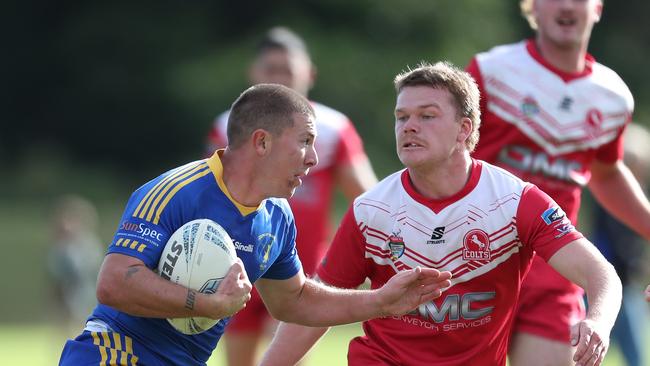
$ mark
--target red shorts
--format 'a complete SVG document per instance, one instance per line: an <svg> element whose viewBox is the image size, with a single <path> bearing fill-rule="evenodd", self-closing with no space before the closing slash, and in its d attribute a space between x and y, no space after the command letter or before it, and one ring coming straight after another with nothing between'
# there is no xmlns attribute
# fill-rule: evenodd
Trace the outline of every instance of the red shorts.
<svg viewBox="0 0 650 366"><path fill-rule="evenodd" d="M582 291L566 291L543 289L523 286L521 290L513 326L513 331L527 333L565 343L570 344L570 327L583 319L586 315Z"/></svg>
<svg viewBox="0 0 650 366"><path fill-rule="evenodd" d="M267 310L265 305L256 289L254 287L251 293L251 299L247 302L246 307L234 315L226 329L226 333L235 333L262 332L266 326L271 317Z"/></svg>
<svg viewBox="0 0 650 366"><path fill-rule="evenodd" d="M348 366L372 366L395 365L400 364L392 359L385 351L378 348L364 336L363 337L359 336L351 340L349 344L348 355Z"/></svg>

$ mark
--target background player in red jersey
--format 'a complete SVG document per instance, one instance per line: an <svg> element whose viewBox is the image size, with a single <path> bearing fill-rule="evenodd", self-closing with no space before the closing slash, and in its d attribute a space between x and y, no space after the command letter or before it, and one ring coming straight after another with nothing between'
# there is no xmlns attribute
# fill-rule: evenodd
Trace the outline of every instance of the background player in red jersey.
<svg viewBox="0 0 650 366"><path fill-rule="evenodd" d="M503 170L470 157L479 136L480 117L478 88L469 74L446 63L426 64L396 76L395 132L398 157L407 168L389 176L355 200L342 222L326 256L316 272L321 280L337 287L354 288L369 277L372 288L379 287L397 273L417 265L452 271L451 286L437 299L421 306L404 316L372 319L363 323L365 335L351 340L348 355L348 365L462 365L485 366L505 365L509 338L521 283L536 253L564 275L585 288L591 305L588 316L574 327L572 335L577 348L575 361L582 366L599 365L607 351L610 331L620 306L621 284L613 268L590 242L577 232L564 213L550 197L536 187ZM309 328L282 323L262 362L263 366L290 365L297 361L327 329Z"/></svg>
<svg viewBox="0 0 650 366"><path fill-rule="evenodd" d="M520 5L532 28L536 30L536 37L516 44L500 46L474 57L467 69L475 78L482 92L482 115L481 140L473 156L499 166L538 186L552 197L566 212L571 221L576 225L582 187L587 185L597 200L612 214L646 238L650 238L650 204L635 179L622 161L623 153L621 135L633 112L633 98L626 85L614 71L596 62L587 50L592 28L600 19L604 3L599 0L522 0ZM570 326L584 316L581 290L551 269L537 257L523 286L510 353L511 365L571 365Z"/></svg>
<svg viewBox="0 0 650 366"><path fill-rule="evenodd" d="M306 275L312 275L318 262L324 254L331 235L330 218L333 195L337 187L341 189L346 197L351 200L375 184L376 178L363 148L362 142L350 120L343 114L319 103L311 101L316 114L316 126L319 136L314 145L320 161L303 180L303 184L289 201L296 220L297 232L297 248ZM277 27L269 30L258 46L256 56L249 70L250 84L267 83L277 83L292 88L306 97L314 82L316 73L303 40L287 28ZM225 335L229 366L251 366L255 364L256 349L271 319L258 294L253 290L252 298L245 309L235 315ZM227 145L226 133L229 111L218 116L209 135L209 152Z"/></svg>

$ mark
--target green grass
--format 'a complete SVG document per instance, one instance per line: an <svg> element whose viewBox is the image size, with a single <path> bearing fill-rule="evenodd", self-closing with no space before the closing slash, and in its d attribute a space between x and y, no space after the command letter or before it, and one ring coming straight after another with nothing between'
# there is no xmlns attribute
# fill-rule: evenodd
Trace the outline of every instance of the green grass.
<svg viewBox="0 0 650 366"><path fill-rule="evenodd" d="M57 363L67 336L71 336L74 334L66 334L53 326L41 325L0 325L0 365L49 366ZM305 363L305 366L319 366L346 365L347 345L350 339L362 333L359 325L347 325L333 328L320 342ZM624 366L625 364L616 348L612 346L603 365L606 366ZM218 366L225 365L223 353L218 346L208 364L210 366Z"/></svg>
<svg viewBox="0 0 650 366"><path fill-rule="evenodd" d="M52 326L22 325L0 325L0 365L41 366L49 366L57 364L62 349L67 337L72 337L76 335L71 331L63 332ZM305 366L323 366L346 365L347 345L350 339L361 334L361 327L357 325L334 327L319 343L305 363ZM210 366L220 366L225 365L225 357L219 344L208 364Z"/></svg>

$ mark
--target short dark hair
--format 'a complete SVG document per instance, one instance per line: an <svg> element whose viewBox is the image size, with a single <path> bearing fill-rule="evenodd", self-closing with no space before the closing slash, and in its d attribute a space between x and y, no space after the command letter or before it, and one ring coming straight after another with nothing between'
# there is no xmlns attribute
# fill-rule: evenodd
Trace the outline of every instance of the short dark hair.
<svg viewBox="0 0 650 366"><path fill-rule="evenodd" d="M227 137L230 146L236 148L242 145L256 129L263 129L275 136L279 135L287 128L293 126L295 113L314 118L314 112L313 108L307 99L297 92L287 87L277 84L257 84L243 91L232 105L228 120Z"/></svg>
<svg viewBox="0 0 650 366"><path fill-rule="evenodd" d="M309 52L303 39L297 34L289 28L282 26L278 26L271 28L259 42L256 48L256 54L259 55L265 53L266 51L280 49L292 53L302 53L308 58L310 58Z"/></svg>
<svg viewBox="0 0 650 366"><path fill-rule="evenodd" d="M466 146L470 153L473 151L479 139L480 115L480 93L477 84L471 75L448 62L438 62L433 65L427 62L422 62L414 69L409 69L397 75L394 80L394 85L397 93L401 92L403 88L407 87L422 86L427 86L437 89L446 89L451 94L459 116L469 118L472 122L472 126L473 130L466 142Z"/></svg>

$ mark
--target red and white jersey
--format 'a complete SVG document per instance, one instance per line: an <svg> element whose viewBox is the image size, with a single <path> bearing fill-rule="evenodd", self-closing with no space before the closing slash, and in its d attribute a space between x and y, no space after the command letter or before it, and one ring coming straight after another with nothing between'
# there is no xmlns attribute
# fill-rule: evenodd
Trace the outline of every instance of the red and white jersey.
<svg viewBox="0 0 650 366"><path fill-rule="evenodd" d="M623 81L614 71L596 62L592 56L587 55L584 73L571 74L558 70L541 57L532 39L514 44L500 46L474 57L467 69L474 77L481 91L481 117L480 140L472 157L495 164L536 185L558 202L573 223L577 222L582 187L589 181L591 165L595 159L609 164L623 158L622 133L632 114L634 103L632 95ZM527 282L532 286L567 291L580 291L578 288L543 264L536 263Z"/></svg>
<svg viewBox="0 0 650 366"><path fill-rule="evenodd" d="M503 170L474 159L470 179L461 191L446 200L430 200L417 193L410 181L408 170L402 170L389 176L372 189L356 199L343 220L327 254L317 271L319 277L325 282L338 287L353 288L370 279L372 288L380 288L398 271L420 266L453 272L452 285L440 298L421 306L408 315L375 319L364 322L365 337L353 341L349 357L350 365L362 364L370 359L385 360L387 364L410 365L505 365L510 330L521 282L529 267L534 251L547 260L561 247L581 237L554 201L539 189Z"/></svg>
<svg viewBox="0 0 650 366"><path fill-rule="evenodd" d="M309 275L313 274L316 266L326 250L330 237L330 214L335 188L336 171L338 167L352 164L359 158L367 159L361 139L349 118L343 114L327 106L311 101L312 106L315 110L317 135L315 146L319 162L302 181L302 185L298 187L289 202L295 217L297 229L297 249L305 272ZM208 137L208 148L211 154L215 149L225 147L227 143L227 129L229 110L216 118Z"/></svg>

